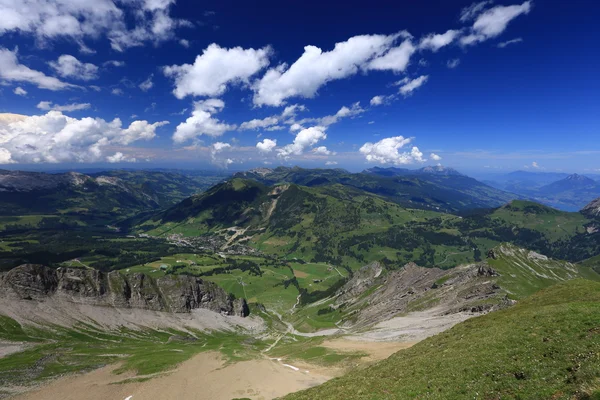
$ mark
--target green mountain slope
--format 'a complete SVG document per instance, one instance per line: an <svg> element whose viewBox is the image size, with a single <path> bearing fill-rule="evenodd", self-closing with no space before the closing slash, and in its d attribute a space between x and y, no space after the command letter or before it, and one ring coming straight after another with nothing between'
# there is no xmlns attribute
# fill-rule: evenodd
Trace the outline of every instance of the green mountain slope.
<svg viewBox="0 0 600 400"><path fill-rule="evenodd" d="M300 185L312 187L338 183L349 187L366 191L386 198L405 207L437 210L448 212L455 212L478 208L496 207L513 199L517 196L493 188L471 178L458 174L452 174L448 175L440 173L423 171L419 173L409 174L391 173L393 174L357 173L353 174L341 169L310 169L278 167L274 169L261 169L235 174L240 177L257 180L268 185L279 183L294 183ZM395 168L394 171L404 171Z"/></svg>
<svg viewBox="0 0 600 400"><path fill-rule="evenodd" d="M165 237L174 233L189 236L216 234L226 236L230 243L241 241L264 252L292 259L297 258L315 262L328 262L357 268L371 261L383 261L398 266L413 261L422 266L448 268L459 264L482 260L483 254L501 243L512 243L558 259L578 261L600 254L600 233L592 229L597 223L580 213L563 212L531 202L516 200L499 208L474 212L463 217L403 207L381 196L342 184L329 184L310 187L288 184L269 186L255 180L235 178L216 186L201 195L194 196L151 218L135 224L135 232Z"/></svg>
<svg viewBox="0 0 600 400"><path fill-rule="evenodd" d="M398 352L386 360L362 370L358 370L314 388L284 397L286 399L392 399L417 398L440 399L501 399L505 398L536 399L595 399L600 397L600 319L600 283L583 280L575 280L550 287L520 302L514 307L468 320L445 332L425 340L409 349Z"/></svg>

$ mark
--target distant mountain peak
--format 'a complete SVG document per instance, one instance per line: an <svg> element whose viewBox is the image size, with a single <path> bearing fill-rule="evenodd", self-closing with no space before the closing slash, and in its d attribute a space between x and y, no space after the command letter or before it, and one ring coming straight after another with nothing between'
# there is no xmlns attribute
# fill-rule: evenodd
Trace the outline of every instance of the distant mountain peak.
<svg viewBox="0 0 600 400"><path fill-rule="evenodd" d="M585 176L574 173L566 177L565 180L570 181L584 182L592 184L596 183L595 182L595 181Z"/></svg>

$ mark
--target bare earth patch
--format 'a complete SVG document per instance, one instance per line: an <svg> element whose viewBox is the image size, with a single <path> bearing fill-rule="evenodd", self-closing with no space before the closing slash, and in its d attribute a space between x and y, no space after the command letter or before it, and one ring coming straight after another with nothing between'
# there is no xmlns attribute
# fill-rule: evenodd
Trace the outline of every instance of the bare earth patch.
<svg viewBox="0 0 600 400"><path fill-rule="evenodd" d="M305 278L309 276L306 272L301 271L297 270L293 270L294 272L294 276L298 278Z"/></svg>
<svg viewBox="0 0 600 400"><path fill-rule="evenodd" d="M385 359L396 352L410 347L417 342L378 342L358 340L353 340L345 338L336 339L328 340L322 343L322 346L329 348L338 352L359 352L368 354L368 356L361 359L361 361L377 361Z"/></svg>
<svg viewBox="0 0 600 400"><path fill-rule="evenodd" d="M202 353L183 363L177 369L147 381L139 382L131 381L132 376L114 375L112 372L117 366L109 366L86 374L59 379L49 384L14 398L18 400L97 400L114 399L119 400L128 398L132 400L157 399L172 400L188 399L205 400L230 400L234 398L249 398L255 400L268 400L293 392L321 384L332 377L316 372L303 369L296 370L276 361L264 359L238 362L234 364L225 364L219 352ZM128 383L117 383L126 379Z"/></svg>

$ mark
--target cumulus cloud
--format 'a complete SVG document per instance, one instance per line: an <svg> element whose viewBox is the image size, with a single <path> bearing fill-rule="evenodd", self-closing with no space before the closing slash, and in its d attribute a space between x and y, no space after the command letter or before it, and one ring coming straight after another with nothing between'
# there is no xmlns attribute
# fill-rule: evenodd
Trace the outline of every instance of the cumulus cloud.
<svg viewBox="0 0 600 400"><path fill-rule="evenodd" d="M279 119L273 115L272 117L268 117L263 119L255 119L242 123L239 128L241 130L253 130L272 127L278 124Z"/></svg>
<svg viewBox="0 0 600 400"><path fill-rule="evenodd" d="M190 46L190 42L186 39L180 39L179 42L180 45L186 48L189 48Z"/></svg>
<svg viewBox="0 0 600 400"><path fill-rule="evenodd" d="M262 142L257 142L256 146L259 151L263 153L270 153L276 146L278 141L265 138Z"/></svg>
<svg viewBox="0 0 600 400"><path fill-rule="evenodd" d="M146 121L134 121L127 128L122 127L122 121L117 118L111 121L89 117L78 119L66 116L59 111L50 111L46 114L39 116L20 116L20 118L0 118L0 146L3 150L0 154L1 161L5 163L47 163L70 162L95 162L104 160L109 148L117 146L125 146L140 140L152 140L156 135L156 129L168 123L164 121L151 124Z"/></svg>
<svg viewBox="0 0 600 400"><path fill-rule="evenodd" d="M384 55L390 49L401 34L393 35L368 35L354 36L344 42L336 43L333 50L325 52L318 47L309 45L304 48L304 52L292 65L282 64L268 70L261 79L254 83L253 88L255 92L253 100L255 105L260 106L264 105L279 106L285 103L286 99L296 97L311 98L315 96L320 87L331 81L345 78L355 74L361 69L381 69L400 68L398 52L397 50L387 58L378 62L371 68L370 63L379 57Z"/></svg>
<svg viewBox="0 0 600 400"><path fill-rule="evenodd" d="M202 101L198 101L194 103L194 109L191 116L177 126L176 130L172 138L175 143L183 143L189 140L195 139L200 136L205 135L215 137L223 135L223 133L236 129L236 125L231 125L224 123L213 117L213 115L219 112L224 108L225 104L221 99L209 99Z"/></svg>
<svg viewBox="0 0 600 400"><path fill-rule="evenodd" d="M457 68L460 64L460 59L456 58L457 59L452 59L447 61L447 67L451 69Z"/></svg>
<svg viewBox="0 0 600 400"><path fill-rule="evenodd" d="M390 70L396 72L401 72L405 71L410 61L411 56L415 53L416 49L415 47L410 39L406 39L400 46L390 49L386 54L371 61L366 68L369 70Z"/></svg>
<svg viewBox="0 0 600 400"><path fill-rule="evenodd" d="M5 48L0 47L0 79L9 82L25 82L33 84L42 89L46 89L54 91L62 90L72 88L78 88L78 86L64 82L54 77L50 77L39 71L31 69L24 65L19 63L17 56L17 50L12 51Z"/></svg>
<svg viewBox="0 0 600 400"><path fill-rule="evenodd" d="M325 146L320 146L315 148L311 151L315 154L320 155L335 155L336 153L331 151Z"/></svg>
<svg viewBox="0 0 600 400"><path fill-rule="evenodd" d="M384 100L384 96L378 95L379 96L374 96L370 101L370 105L375 106L383 104Z"/></svg>
<svg viewBox="0 0 600 400"><path fill-rule="evenodd" d="M483 12L476 17L471 29L471 33L461 38L461 44L466 45L472 45L498 36L503 33L510 22L517 17L521 15L528 14L532 8L532 1L527 1L520 5L502 6L496 6Z"/></svg>
<svg viewBox="0 0 600 400"><path fill-rule="evenodd" d="M89 103L74 103L63 105L54 104L50 101L41 101L36 106L38 109L47 111L52 110L56 111L69 112L82 110L89 109L92 105Z"/></svg>
<svg viewBox="0 0 600 400"><path fill-rule="evenodd" d="M116 152L114 155L106 157L106 161L110 163L131 162L137 162L136 158L133 158L125 155L121 152Z"/></svg>
<svg viewBox="0 0 600 400"><path fill-rule="evenodd" d="M261 49L245 49L238 47L229 49L220 47L216 44L211 44L204 50L203 54L196 57L194 64L173 65L164 67L163 71L166 76L174 79L175 83L174 95L180 99L189 95L196 96L215 96L222 95L229 85L248 83L249 78L268 66L271 50L268 46Z"/></svg>
<svg viewBox="0 0 600 400"><path fill-rule="evenodd" d="M52 69L56 71L61 77L65 78L78 79L87 81L99 78L97 74L99 69L96 65L79 61L75 56L63 54L56 61L52 61L48 63Z"/></svg>
<svg viewBox="0 0 600 400"><path fill-rule="evenodd" d="M512 44L515 44L523 42L523 39L521 38L518 38L503 42L502 42L497 45L498 48L504 48Z"/></svg>
<svg viewBox="0 0 600 400"><path fill-rule="evenodd" d="M14 94L21 96L25 96L27 95L27 91L24 89L20 87L16 87L13 91Z"/></svg>
<svg viewBox="0 0 600 400"><path fill-rule="evenodd" d="M427 82L428 76L424 75L414 79L410 79L406 78L395 83L400 86L399 93L406 97L409 96L417 89Z"/></svg>
<svg viewBox="0 0 600 400"><path fill-rule="evenodd" d="M151 89L153 86L154 85L152 80L153 78L153 74L151 74L146 80L142 82L139 86L140 89L145 92Z"/></svg>
<svg viewBox="0 0 600 400"><path fill-rule="evenodd" d="M225 168L230 164L234 162L231 158L219 159L216 155L224 151L232 148L231 144L222 142L214 142L210 147L211 162L215 165Z"/></svg>
<svg viewBox="0 0 600 400"><path fill-rule="evenodd" d="M339 163L335 161L328 161L324 164L327 165L336 165Z"/></svg>
<svg viewBox="0 0 600 400"><path fill-rule="evenodd" d="M287 145L282 148L277 150L278 157L286 159L293 155L302 155L306 149L315 145L320 141L326 139L325 127L316 126L301 130L296 136L293 143Z"/></svg>
<svg viewBox="0 0 600 400"><path fill-rule="evenodd" d="M170 16L170 10L176 0L129 0L125 1L109 0L96 0L92 1L70 0L51 1L43 0L27 0L13 1L8 0L0 2L0 35L10 32L16 32L33 35L41 45L53 39L68 39L78 44L82 53L94 53L85 43L86 38L95 39L105 34L114 50L121 51L134 46L140 46L147 42L157 43L173 38L177 28L192 25L188 21L175 19Z"/></svg>
<svg viewBox="0 0 600 400"><path fill-rule="evenodd" d="M431 159L435 161L439 161L443 158L442 157L434 153L431 153L430 156Z"/></svg>
<svg viewBox="0 0 600 400"><path fill-rule="evenodd" d="M452 43L460 34L460 30L449 30L443 34L430 34L421 39L419 46L420 49L425 49L430 50L436 52L441 48L446 46Z"/></svg>
<svg viewBox="0 0 600 400"><path fill-rule="evenodd" d="M360 153L364 155L367 161L373 163L401 165L417 162L422 162L426 161L423 157L423 153L415 146L412 147L410 151L400 152L407 145L411 143L412 139L401 136L385 138L376 143L368 142L363 145L360 149Z"/></svg>
<svg viewBox="0 0 600 400"><path fill-rule="evenodd" d="M115 95L120 96L124 94L124 91L120 88L114 88L111 90L111 94Z"/></svg>

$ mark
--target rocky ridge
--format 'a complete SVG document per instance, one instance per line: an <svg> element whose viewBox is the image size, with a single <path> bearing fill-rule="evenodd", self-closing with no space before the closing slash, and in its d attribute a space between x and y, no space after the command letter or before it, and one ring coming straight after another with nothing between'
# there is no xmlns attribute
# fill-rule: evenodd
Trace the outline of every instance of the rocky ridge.
<svg viewBox="0 0 600 400"><path fill-rule="evenodd" d="M232 315L244 317L250 313L245 298L234 299L221 288L215 284L196 277L180 275L169 275L156 279L141 273L122 274L119 270L106 273L92 269L74 268L63 268L53 269L42 265L24 264L0 275L0 297L42 302L51 299L59 299L74 303L117 308L132 308L175 313L188 313L194 309L206 309L226 315Z"/></svg>

